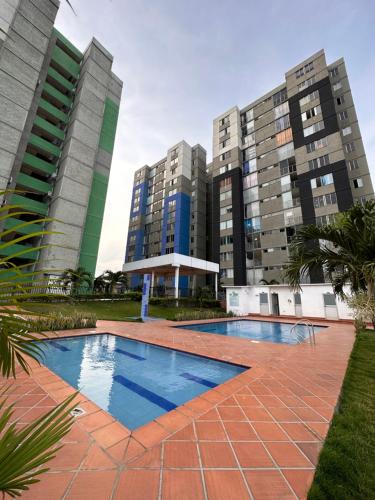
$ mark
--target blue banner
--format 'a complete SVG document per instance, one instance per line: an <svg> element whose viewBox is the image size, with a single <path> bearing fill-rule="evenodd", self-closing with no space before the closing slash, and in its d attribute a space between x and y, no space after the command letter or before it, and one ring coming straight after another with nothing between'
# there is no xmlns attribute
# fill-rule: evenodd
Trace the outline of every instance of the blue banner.
<svg viewBox="0 0 375 500"><path fill-rule="evenodd" d="M151 282L151 274L145 274L143 280L142 298L141 309L141 316L142 320L146 319L148 317L149 303L149 297Z"/></svg>

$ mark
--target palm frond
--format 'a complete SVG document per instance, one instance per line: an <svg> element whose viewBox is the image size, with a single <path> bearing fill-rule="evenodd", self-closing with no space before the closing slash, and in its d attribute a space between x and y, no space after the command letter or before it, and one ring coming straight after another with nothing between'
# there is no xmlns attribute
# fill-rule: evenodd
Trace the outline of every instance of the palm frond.
<svg viewBox="0 0 375 500"><path fill-rule="evenodd" d="M30 486L40 480L36 477L50 469L43 467L49 460L53 458L61 447L58 443L69 431L73 422L73 418L70 413L74 407L72 403L76 396L74 393L63 402L47 413L32 423L21 429L17 429L16 422L10 423L13 415L13 405L5 408L6 398L0 404L0 411L4 409L3 413L0 413L0 491L13 497L20 496L23 491L28 490Z"/></svg>

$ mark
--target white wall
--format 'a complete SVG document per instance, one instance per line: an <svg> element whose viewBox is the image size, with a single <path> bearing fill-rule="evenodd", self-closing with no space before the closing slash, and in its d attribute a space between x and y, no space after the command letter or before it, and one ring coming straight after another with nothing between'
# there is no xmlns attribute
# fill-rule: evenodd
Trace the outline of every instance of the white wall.
<svg viewBox="0 0 375 500"><path fill-rule="evenodd" d="M260 300L259 296L262 292L268 294L268 314L271 314L271 293L277 293L279 300L279 308L280 316L295 316L294 291L286 285L274 285L272 286L258 286L226 287L227 308L227 312L232 311L235 315L260 314ZM302 286L301 298L302 306L302 317L332 318L336 315L337 319L352 319L351 311L345 302L336 297L337 310L333 306L328 313L324 305L323 294L332 293L332 286L329 284L307 284ZM345 293L348 293L348 288Z"/></svg>

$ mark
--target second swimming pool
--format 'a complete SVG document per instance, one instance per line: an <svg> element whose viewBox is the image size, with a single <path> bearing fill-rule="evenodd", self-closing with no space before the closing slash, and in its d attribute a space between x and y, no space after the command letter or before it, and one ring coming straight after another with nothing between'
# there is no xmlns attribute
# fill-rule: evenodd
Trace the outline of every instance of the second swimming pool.
<svg viewBox="0 0 375 500"><path fill-rule="evenodd" d="M298 325L293 335L291 331L293 324L277 322L250 320L235 320L233 321L226 321L186 325L175 327L178 328L207 333L213 333L221 335L240 337L255 340L269 342L295 344L301 339L308 337L308 327L304 325ZM323 326L314 326L315 333L326 327Z"/></svg>

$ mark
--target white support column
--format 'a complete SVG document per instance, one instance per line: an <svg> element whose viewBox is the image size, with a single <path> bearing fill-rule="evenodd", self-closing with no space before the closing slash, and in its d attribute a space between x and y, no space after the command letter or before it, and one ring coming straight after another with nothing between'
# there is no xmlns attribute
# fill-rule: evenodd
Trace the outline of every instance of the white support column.
<svg viewBox="0 0 375 500"><path fill-rule="evenodd" d="M218 298L218 273L215 273L215 297L217 301Z"/></svg>
<svg viewBox="0 0 375 500"><path fill-rule="evenodd" d="M178 299L179 297L179 266L176 266L175 269L175 299Z"/></svg>
<svg viewBox="0 0 375 500"><path fill-rule="evenodd" d="M155 277L155 273L156 272L152 271L151 278L151 296L154 296L154 289Z"/></svg>

